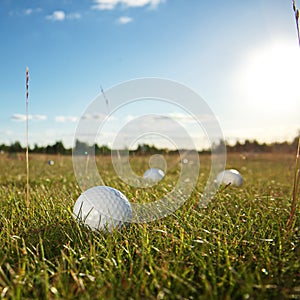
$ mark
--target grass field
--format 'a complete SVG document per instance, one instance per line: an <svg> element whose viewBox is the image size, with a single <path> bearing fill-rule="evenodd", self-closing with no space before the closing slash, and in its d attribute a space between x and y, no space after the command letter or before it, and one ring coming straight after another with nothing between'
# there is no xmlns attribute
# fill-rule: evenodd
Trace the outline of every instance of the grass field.
<svg viewBox="0 0 300 300"><path fill-rule="evenodd" d="M81 192L74 177L71 157L57 156L51 157L55 162L55 166L48 166L48 156L30 156L30 207L27 212L25 205L26 173L24 155L9 156L1 154L0 162L0 299L300 299L300 283L299 208L291 231L286 230L291 200L295 157L287 155L228 155L227 168L235 167L243 174L245 182L241 188L230 187L220 190L206 209L199 209L198 204L209 170L209 157L200 157L201 167L198 185L191 197L182 208L166 218L147 224L133 224L122 230L107 234L80 227L72 216L72 208ZM107 158L99 158L101 172L106 184L121 190L132 201L153 201L171 187L178 177L176 165L168 172L166 178L154 189L141 191L127 186L115 174ZM142 163L143 158L135 158L136 162ZM169 156L169 163L175 159Z"/></svg>

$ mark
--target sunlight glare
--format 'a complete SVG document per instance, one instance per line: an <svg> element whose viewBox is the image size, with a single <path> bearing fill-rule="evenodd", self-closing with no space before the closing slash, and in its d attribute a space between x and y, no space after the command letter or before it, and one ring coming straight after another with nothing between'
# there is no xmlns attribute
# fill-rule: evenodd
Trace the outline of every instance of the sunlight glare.
<svg viewBox="0 0 300 300"><path fill-rule="evenodd" d="M300 50L296 44L281 42L261 48L251 52L242 69L242 75L240 79L240 87L244 100L253 107L259 107L262 109L281 110L285 107L292 109L299 108L300 98Z"/></svg>

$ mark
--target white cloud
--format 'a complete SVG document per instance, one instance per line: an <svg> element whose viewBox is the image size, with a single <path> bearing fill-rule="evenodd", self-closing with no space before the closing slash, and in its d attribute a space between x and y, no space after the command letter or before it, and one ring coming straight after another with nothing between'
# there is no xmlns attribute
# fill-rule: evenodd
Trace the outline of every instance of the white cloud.
<svg viewBox="0 0 300 300"><path fill-rule="evenodd" d="M46 115L42 115L38 114L37 115L33 115L33 119L38 120L47 120L47 116Z"/></svg>
<svg viewBox="0 0 300 300"><path fill-rule="evenodd" d="M66 14L65 12L61 10L56 10L58 11L54 11L51 15L46 16L46 19L53 21L63 21L67 19L70 20L80 19L81 18L81 14L79 13L72 13Z"/></svg>
<svg viewBox="0 0 300 300"><path fill-rule="evenodd" d="M118 20L118 23L121 24L127 24L132 22L134 20L131 18L126 16L122 16L124 17L120 17Z"/></svg>
<svg viewBox="0 0 300 300"><path fill-rule="evenodd" d="M77 13L71 13L69 14L68 15L67 13L66 18L71 20L76 19L80 19L81 18L81 14Z"/></svg>
<svg viewBox="0 0 300 300"><path fill-rule="evenodd" d="M25 15L29 15L32 14L33 10L34 9L29 8L27 9L25 9L24 12Z"/></svg>
<svg viewBox="0 0 300 300"><path fill-rule="evenodd" d="M115 7L119 2L119 0L94 0L94 4L95 3L92 7L93 9L100 10L111 10L115 8Z"/></svg>
<svg viewBox="0 0 300 300"><path fill-rule="evenodd" d="M92 115L90 114L86 114L82 116L82 119L87 120L104 120L106 116L107 115L101 114L96 114Z"/></svg>
<svg viewBox="0 0 300 300"><path fill-rule="evenodd" d="M64 21L66 17L66 15L64 11L58 10L56 11L55 11L50 15L46 16L47 19L53 21Z"/></svg>
<svg viewBox="0 0 300 300"><path fill-rule="evenodd" d="M126 124L128 122L130 122L135 119L139 117L138 116L130 115L126 115L125 120Z"/></svg>
<svg viewBox="0 0 300 300"><path fill-rule="evenodd" d="M89 120L93 118L92 115L88 114L86 114L81 117L81 118L85 120Z"/></svg>
<svg viewBox="0 0 300 300"><path fill-rule="evenodd" d="M38 120L40 121L47 120L47 116L45 115L38 114L34 115L28 115L28 120ZM24 114L13 114L11 117L12 120L19 121L26 121L26 115Z"/></svg>
<svg viewBox="0 0 300 300"><path fill-rule="evenodd" d="M213 121L217 118L216 116L208 114L197 115L193 116L189 114L179 113L169 113L168 116L173 119L187 124L188 123L205 123Z"/></svg>
<svg viewBox="0 0 300 300"><path fill-rule="evenodd" d="M78 120L78 118L74 116L56 116L55 119L55 121L60 123L67 122L77 122Z"/></svg>
<svg viewBox="0 0 300 300"><path fill-rule="evenodd" d="M26 115L20 114L13 114L11 117L12 120L21 121L25 121L26 119ZM32 118L30 117L32 116L28 116L28 119Z"/></svg>
<svg viewBox="0 0 300 300"><path fill-rule="evenodd" d="M36 7L38 8L33 8L29 7L21 10L11 11L9 12L9 16L14 17L12 16L16 17L31 16L34 14L37 14L42 12L42 8Z"/></svg>
<svg viewBox="0 0 300 300"><path fill-rule="evenodd" d="M101 10L110 10L114 9L117 5L122 5L126 7L140 7L149 6L153 8L157 7L160 3L164 2L166 0L94 0L94 4L95 3L92 7L92 9Z"/></svg>
<svg viewBox="0 0 300 300"><path fill-rule="evenodd" d="M9 130L0 130L1 135L10 136L14 135L13 134L13 131Z"/></svg>
<svg viewBox="0 0 300 300"><path fill-rule="evenodd" d="M31 15L35 13L39 13L43 10L40 8L28 8L23 11L24 15L28 15L27 16Z"/></svg>
<svg viewBox="0 0 300 300"><path fill-rule="evenodd" d="M214 121L215 120L214 116L206 114L195 116L189 115L191 114L187 114L176 112L174 113L169 113L162 115L152 115L148 116L149 120L151 119L155 122L167 120L166 121L170 120L168 119L184 124L191 124L206 123L210 121ZM126 115L125 120L127 122L129 122L137 118L142 117L139 115L136 116L132 115Z"/></svg>
<svg viewBox="0 0 300 300"><path fill-rule="evenodd" d="M116 118L112 116L108 116L105 114L97 113L99 114L92 114L94 115L88 114L84 114L81 118L82 120L91 121L105 121L103 120L107 121L112 122L110 121L115 121L116 119Z"/></svg>
<svg viewBox="0 0 300 300"><path fill-rule="evenodd" d="M94 114L92 117L92 118L97 120L101 120L106 118L106 115L102 114Z"/></svg>

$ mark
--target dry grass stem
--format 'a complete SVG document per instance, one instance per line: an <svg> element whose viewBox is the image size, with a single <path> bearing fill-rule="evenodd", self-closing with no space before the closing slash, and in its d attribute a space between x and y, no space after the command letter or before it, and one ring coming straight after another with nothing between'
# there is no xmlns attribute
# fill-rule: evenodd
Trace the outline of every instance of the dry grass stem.
<svg viewBox="0 0 300 300"><path fill-rule="evenodd" d="M293 221L296 210L296 205L299 187L300 175L300 164L299 160L300 142L300 136L298 140L298 145L296 155L295 169L294 178L293 188L292 199L290 214L287 224L287 229L291 229L293 224ZM299 19L299 9L297 8L295 0L292 0L293 9L295 14L295 18L299 45L300 47L300 40Z"/></svg>
<svg viewBox="0 0 300 300"><path fill-rule="evenodd" d="M296 5L295 0L292 1L293 7L293 9L295 14L295 18L297 30L298 37L299 47L300 45L300 36L299 21L299 10Z"/></svg>
<svg viewBox="0 0 300 300"><path fill-rule="evenodd" d="M29 132L28 125L28 118L29 120L28 111L28 105L29 87L29 70L27 66L26 69L26 204L27 210L29 207L29 201L30 203L29 196L29 156L28 151L29 153L28 138L28 130Z"/></svg>
<svg viewBox="0 0 300 300"><path fill-rule="evenodd" d="M300 177L300 162L299 158L300 154L300 136L298 140L298 145L297 149L295 167L294 180L292 198L292 202L291 206L290 215L287 223L287 227L289 230L292 226L294 217L296 210L296 204L298 196L299 187Z"/></svg>

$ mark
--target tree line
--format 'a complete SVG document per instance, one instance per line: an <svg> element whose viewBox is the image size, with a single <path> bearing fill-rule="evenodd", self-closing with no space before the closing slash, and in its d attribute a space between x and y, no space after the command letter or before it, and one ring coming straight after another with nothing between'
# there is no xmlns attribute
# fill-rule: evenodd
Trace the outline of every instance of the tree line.
<svg viewBox="0 0 300 300"><path fill-rule="evenodd" d="M241 153L245 152L262 153L295 153L298 142L298 137L295 137L292 142L277 142L266 144L268 143L260 143L255 140L246 140L243 142L238 141L233 145L226 145L226 149L228 153ZM51 145L43 146L39 146L36 144L32 147L29 148L29 153L46 154L52 154L71 155L73 150L72 148L66 148L61 140ZM96 155L111 155L111 149L107 146L100 146L96 144L91 146L83 142L77 140L75 144L75 153L82 154L88 154L92 153ZM153 145L142 144L137 147L137 150L130 150L130 152L138 155L143 154L172 153L177 151L171 151L167 149L162 149L158 148ZM0 144L0 149L1 153L18 153L25 152L25 148L17 141L10 145ZM225 145L223 140L217 145L213 145L214 149ZM199 153L210 153L210 150L203 150Z"/></svg>

